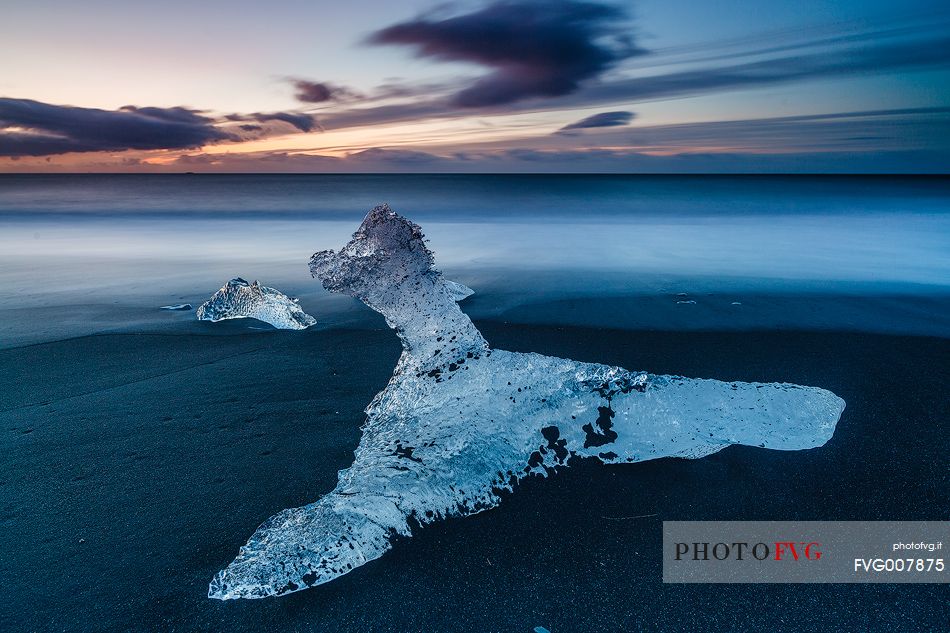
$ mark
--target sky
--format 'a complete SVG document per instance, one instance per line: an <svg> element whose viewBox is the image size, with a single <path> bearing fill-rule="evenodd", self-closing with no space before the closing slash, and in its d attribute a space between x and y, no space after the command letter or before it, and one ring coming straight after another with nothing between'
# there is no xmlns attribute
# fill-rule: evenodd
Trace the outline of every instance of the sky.
<svg viewBox="0 0 950 633"><path fill-rule="evenodd" d="M637 0L509 0L450 2L367 0L182 1L146 2L35 0L7 5L0 26L0 172L793 172L950 173L950 7L944 0L718 0Z"/></svg>

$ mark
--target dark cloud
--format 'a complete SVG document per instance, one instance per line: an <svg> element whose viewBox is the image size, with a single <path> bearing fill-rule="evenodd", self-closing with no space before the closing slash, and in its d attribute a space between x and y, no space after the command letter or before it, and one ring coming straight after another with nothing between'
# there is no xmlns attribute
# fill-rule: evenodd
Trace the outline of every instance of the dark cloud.
<svg viewBox="0 0 950 633"><path fill-rule="evenodd" d="M306 103L319 103L360 98L359 93L348 88L325 82L316 82L300 79L291 80L296 91L295 96L297 100Z"/></svg>
<svg viewBox="0 0 950 633"><path fill-rule="evenodd" d="M286 123L294 127L302 132L310 132L319 126L313 116L304 113L294 112L274 112L269 113L231 114L224 116L225 120L235 122L247 122L264 123L276 121ZM243 130L248 126L241 126ZM261 129L259 125L257 129Z"/></svg>
<svg viewBox="0 0 950 633"><path fill-rule="evenodd" d="M449 61L469 62L490 68L492 72L456 94L451 104L463 107L480 107L506 104L532 97L555 97L575 92L582 81L596 77L622 59L644 52L622 37L616 26L626 18L622 10L614 6L578 0L543 2L539 0L501 0L474 12L443 19L424 17L391 26L376 32L369 39L370 43L414 46L419 56Z"/></svg>
<svg viewBox="0 0 950 633"><path fill-rule="evenodd" d="M713 66L610 81L593 80L574 93L546 100L506 104L504 108L487 108L492 112L508 113L552 110L622 103L630 103L688 97L836 77L858 76L921 69L950 68L950 37L922 34L918 36L871 43L863 42L834 50L774 57L764 60ZM420 99L407 103L347 109L324 115L320 122L329 129L388 123L427 118L457 118L471 115L449 100L441 98ZM749 50L747 55L754 58L759 51ZM697 59L692 62L699 65L703 60ZM949 95L944 88L942 94Z"/></svg>
<svg viewBox="0 0 950 633"><path fill-rule="evenodd" d="M213 120L199 113L198 111L182 107L161 108L155 107L139 107L132 105L127 105L119 108L120 111L138 114L142 116L169 122L174 122L186 124L209 122Z"/></svg>
<svg viewBox="0 0 950 633"><path fill-rule="evenodd" d="M611 111L595 114L565 126L560 130L561 132L575 130L590 128L617 127L629 124L634 118L634 113L627 111Z"/></svg>
<svg viewBox="0 0 950 633"><path fill-rule="evenodd" d="M114 110L55 105L24 99L0 98L0 156L44 156L76 152L176 149L191 149L218 142L243 140L250 133L257 139L269 132L260 123L279 122L287 124L302 132L310 132L318 125L311 115L293 112L234 114L215 119L196 110L180 107L167 108L127 106ZM229 122L243 123L232 127Z"/></svg>
<svg viewBox="0 0 950 633"><path fill-rule="evenodd" d="M48 104L26 99L0 98L0 156L40 156L76 152L171 149L189 149L219 141L235 139L229 133L216 127L213 119L186 108L163 108L127 106L115 111ZM2 130L3 127L23 129L12 131Z"/></svg>
<svg viewBox="0 0 950 633"><path fill-rule="evenodd" d="M303 80L297 80L293 82L296 90L295 96L299 101L307 103L319 103L329 101L333 99L333 89L329 84L317 82L311 82Z"/></svg>
<svg viewBox="0 0 950 633"><path fill-rule="evenodd" d="M281 121L289 124L303 132L311 132L316 126L315 119L311 116L303 113L287 112L277 112L273 113L256 113L248 116L257 122Z"/></svg>

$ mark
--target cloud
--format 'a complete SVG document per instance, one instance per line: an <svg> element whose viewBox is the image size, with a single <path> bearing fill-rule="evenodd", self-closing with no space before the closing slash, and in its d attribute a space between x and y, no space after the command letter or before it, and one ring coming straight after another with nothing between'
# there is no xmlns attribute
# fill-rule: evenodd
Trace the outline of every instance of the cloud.
<svg viewBox="0 0 950 633"><path fill-rule="evenodd" d="M230 133L215 126L215 120L196 111L180 107L164 108L127 106L113 111L82 107L53 105L26 99L0 98L0 156L41 156L77 152L171 149L189 149L224 140L236 140Z"/></svg>
<svg viewBox="0 0 950 633"><path fill-rule="evenodd" d="M700 67L632 78L592 79L574 92L542 101L535 100L506 104L502 107L486 107L485 111L503 113L533 112L683 98L838 77L870 75L912 70L940 69L950 67L950 39L945 34L924 33L870 42L862 40L829 50L824 49L826 39L814 40L813 51L758 59L761 50L751 49L744 54L755 61L703 65L703 59L691 59L690 64ZM320 122L328 129L333 129L423 119L449 119L470 116L470 112L459 108L452 100L440 98L418 99L408 103L344 109L323 115ZM796 48L809 49L809 44L801 44Z"/></svg>
<svg viewBox="0 0 950 633"><path fill-rule="evenodd" d="M307 103L318 103L333 100L333 89L329 84L302 80L295 80L293 83L297 91L295 95L299 101Z"/></svg>
<svg viewBox="0 0 950 633"><path fill-rule="evenodd" d="M349 161L407 165L415 165L434 162L442 160L439 156L425 152L412 150L375 148L371 148L362 151L349 154L345 159Z"/></svg>
<svg viewBox="0 0 950 633"><path fill-rule="evenodd" d="M295 153L282 151L266 152L209 154L202 153L181 155L171 164L174 168L214 172L285 172L308 173L357 173L370 171L389 172L407 172L437 170L452 163L441 156L422 151L379 147L374 147L354 152L342 157L300 152ZM166 166L159 166L158 170L164 170Z"/></svg>
<svg viewBox="0 0 950 633"><path fill-rule="evenodd" d="M312 116L307 114L294 112L276 112L272 113L257 113L246 115L249 119L259 122L278 121L288 123L302 132L311 132L316 126L316 121Z"/></svg>
<svg viewBox="0 0 950 633"><path fill-rule="evenodd" d="M686 151L698 147L728 147L738 150L753 152L781 151L790 152L842 150L858 152L871 150L880 151L932 150L950 152L950 107L925 107L841 112L762 118L696 122L639 127L634 132L626 132L627 141L637 145L672 151Z"/></svg>
<svg viewBox="0 0 950 633"><path fill-rule="evenodd" d="M357 107L321 114L320 122L323 128L328 130L350 128L387 123L423 120L431 118L457 118L471 114L461 112L442 99L418 99L404 103L380 105L369 107Z"/></svg>
<svg viewBox="0 0 950 633"><path fill-rule="evenodd" d="M554 97L574 93L583 81L597 77L621 60L645 52L632 45L615 27L626 19L623 11L614 6L579 0L544 2L540 0L500 0L474 12L441 19L425 16L385 28L374 33L369 39L371 44L404 45L415 47L418 56L448 61L470 62L488 68L492 71L453 96L452 106L477 107L502 105L534 97Z"/></svg>
<svg viewBox="0 0 950 633"><path fill-rule="evenodd" d="M360 98L359 93L345 87L326 82L314 82L302 79L292 79L291 81L296 91L295 96L298 101L305 103L319 103Z"/></svg>
<svg viewBox="0 0 950 633"><path fill-rule="evenodd" d="M635 116L633 112L625 111L610 111L592 115L585 118L562 127L559 131L561 132L582 129L593 128L614 127L623 126L629 124Z"/></svg>
<svg viewBox="0 0 950 633"><path fill-rule="evenodd" d="M598 101L624 100L641 101L690 96L828 77L882 73L913 68L944 67L950 64L950 37L942 36L869 45L834 51L795 55L718 67L676 72L604 83L594 86L583 95L587 100Z"/></svg>
<svg viewBox="0 0 950 633"><path fill-rule="evenodd" d="M77 152L192 149L219 142L237 142L249 138L261 138L273 133L286 133L286 128L269 130L260 124L271 122L285 123L302 132L311 132L318 126L312 115L296 112L231 114L220 117L212 117L200 111L181 107L168 108L127 106L112 110L48 104L26 99L0 98L0 156L45 156Z"/></svg>
<svg viewBox="0 0 950 633"><path fill-rule="evenodd" d="M651 155L628 149L556 150L540 150L528 148L443 155L395 149L373 148L341 158L322 155L283 152L184 157L176 163L177 169L224 172L365 173L369 171L383 173L789 173L946 173L950 166L950 153L929 151L811 152L780 153L698 152L669 155Z"/></svg>
<svg viewBox="0 0 950 633"><path fill-rule="evenodd" d="M335 167L340 164L342 159L332 156L275 151L265 152L212 154L183 154L173 162L172 167L182 167L189 170L257 172L278 172L287 170L301 172L318 172L335 171Z"/></svg>
<svg viewBox="0 0 950 633"><path fill-rule="evenodd" d="M529 134L451 148L463 152L518 150L529 147L535 152L566 151L590 152L602 148L654 154L735 153L749 155L749 163L754 163L754 155L763 153L852 152L856 155L872 152L927 151L945 152L950 157L950 107L932 107L840 112L779 117L703 121L686 123L612 127L584 130L583 134L560 133L544 136Z"/></svg>
<svg viewBox="0 0 950 633"><path fill-rule="evenodd" d="M259 112L251 113L236 113L224 115L221 120L229 130L237 129L247 133L240 135L239 140L256 140L277 135L286 135L288 131L288 125L300 132L307 133L317 129L323 129L312 115L299 112L285 111L279 112L263 113ZM242 123L237 126L227 126L228 123ZM266 125L269 123L277 125Z"/></svg>

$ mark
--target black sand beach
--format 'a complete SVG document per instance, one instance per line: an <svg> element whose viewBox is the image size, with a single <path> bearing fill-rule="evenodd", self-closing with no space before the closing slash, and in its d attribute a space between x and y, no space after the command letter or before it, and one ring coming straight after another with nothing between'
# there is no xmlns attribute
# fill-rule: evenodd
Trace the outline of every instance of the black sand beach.
<svg viewBox="0 0 950 633"><path fill-rule="evenodd" d="M108 334L0 350L0 581L5 595L0 610L2 631L530 631L542 625L554 633L590 631L950 631L950 603L945 585L662 585L660 548L662 520L737 519L816 520L947 520L950 501L947 372L950 344L947 339L834 332L653 332L476 322L493 346L696 377L792 382L829 388L848 402L833 439L821 449L788 453L736 446L701 460L666 459L612 468L585 462L549 478L528 480L496 510L427 527L385 556L327 585L275 600L222 602L207 599L207 585L262 521L283 508L309 503L333 487L338 469L347 467L360 434L363 407L386 383L399 353L398 340L380 321L378 329L334 329L286 333L207 324L190 334Z"/></svg>

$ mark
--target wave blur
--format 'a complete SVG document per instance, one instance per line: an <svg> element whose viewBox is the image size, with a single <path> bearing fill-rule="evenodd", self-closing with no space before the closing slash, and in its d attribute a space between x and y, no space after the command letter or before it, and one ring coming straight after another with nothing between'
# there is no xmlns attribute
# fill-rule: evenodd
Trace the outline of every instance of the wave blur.
<svg viewBox="0 0 950 633"><path fill-rule="evenodd" d="M180 300L200 303L225 280L234 277L255 278L300 297L302 306L323 322L338 323L333 314L355 310L329 299L309 276L306 263L311 253L343 243L369 208L384 201L423 226L441 270L476 290L472 316L503 317L519 305L546 305L531 318L559 322L566 317L558 305L575 298L619 297L660 298L691 294L678 304L678 318L699 295L721 297L731 311L744 304L743 318L700 307L692 315L670 321L666 306L651 321L648 304L640 303L636 315L620 313L604 324L613 327L723 327L734 321L744 327L855 327L919 331L921 323L935 323L929 333L943 333L947 319L916 307L896 315L894 297L945 297L950 294L950 179L894 177L593 176L217 175L8 175L0 176L0 277L0 337L21 340L30 324L20 322L21 316L42 308L54 319L76 306L118 306L140 311ZM889 306L860 319L849 313L836 318L781 307L756 317L748 295L798 295L878 298ZM155 323L151 313L139 312L135 324Z"/></svg>

